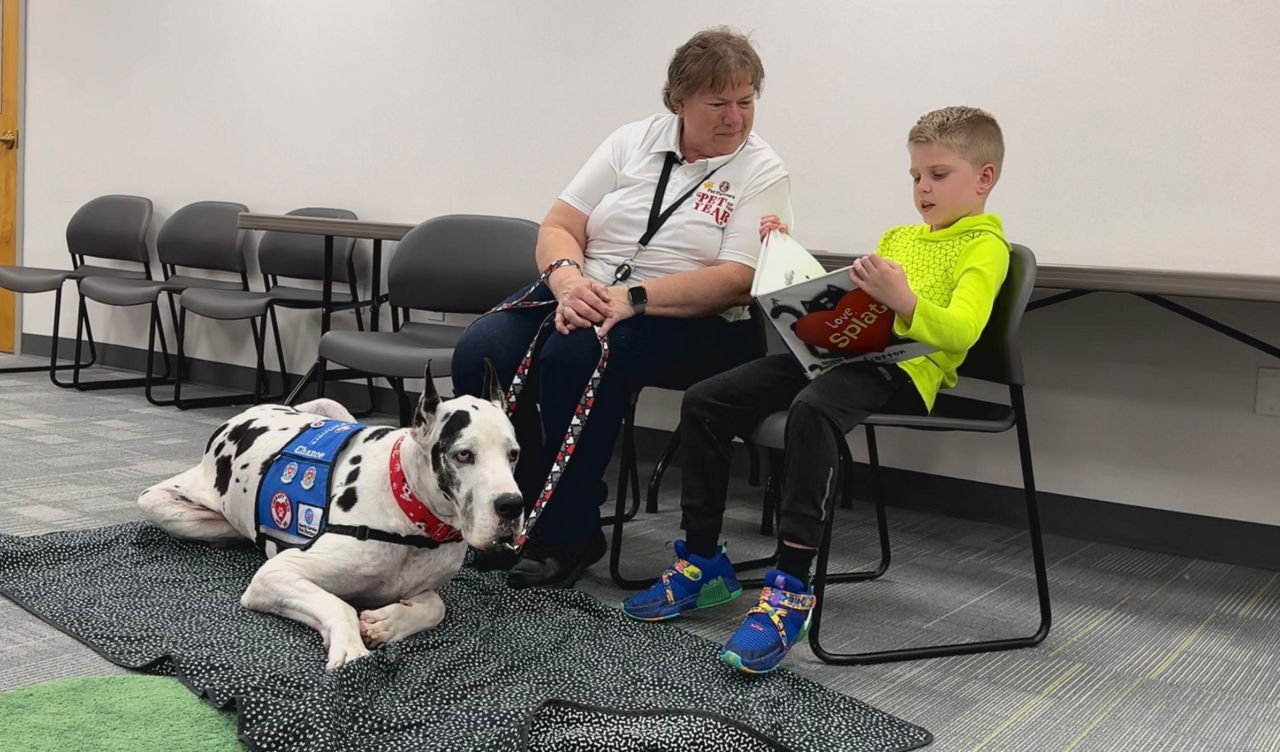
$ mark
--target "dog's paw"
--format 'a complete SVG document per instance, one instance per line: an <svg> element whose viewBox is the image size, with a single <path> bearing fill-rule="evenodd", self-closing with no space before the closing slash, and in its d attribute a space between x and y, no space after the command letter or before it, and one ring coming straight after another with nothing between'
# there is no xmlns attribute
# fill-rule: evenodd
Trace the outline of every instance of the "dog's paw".
<svg viewBox="0 0 1280 752"><path fill-rule="evenodd" d="M328 656L326 666L326 671L332 671L350 662L368 655L369 651L363 643L359 634L346 633L329 641L328 648Z"/></svg>
<svg viewBox="0 0 1280 752"><path fill-rule="evenodd" d="M379 647L405 638L419 631L435 627L443 619L445 608L439 596L433 593L416 601L403 601L380 608L363 611L359 614L360 633L369 647Z"/></svg>

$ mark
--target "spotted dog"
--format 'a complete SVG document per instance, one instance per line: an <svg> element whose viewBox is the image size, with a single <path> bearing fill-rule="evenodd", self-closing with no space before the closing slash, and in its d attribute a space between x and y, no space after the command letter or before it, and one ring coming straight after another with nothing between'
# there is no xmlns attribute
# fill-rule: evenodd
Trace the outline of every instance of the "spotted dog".
<svg viewBox="0 0 1280 752"><path fill-rule="evenodd" d="M523 500L512 474L519 453L515 435L503 408L503 396L490 363L485 388L486 400L468 396L441 401L427 370L426 385L410 428L345 426L355 418L337 402L323 398L294 407L257 405L228 420L212 433L200 464L144 491L137 500L146 519L175 536L224 544L243 538L259 541L268 558L253 578L240 601L247 608L277 614L317 628L327 649L328 670L367 655L369 647L378 647L440 624L446 608L436 591L460 569L468 543L481 550L512 539L523 523ZM350 432L328 466L327 521L318 535L297 545L264 538L263 531L273 525L303 531L300 512L277 492L264 519L258 491L264 480L289 483L289 490L316 478L314 468L294 481L298 463L281 471L279 456L289 451L309 452L296 441L313 425Z"/></svg>

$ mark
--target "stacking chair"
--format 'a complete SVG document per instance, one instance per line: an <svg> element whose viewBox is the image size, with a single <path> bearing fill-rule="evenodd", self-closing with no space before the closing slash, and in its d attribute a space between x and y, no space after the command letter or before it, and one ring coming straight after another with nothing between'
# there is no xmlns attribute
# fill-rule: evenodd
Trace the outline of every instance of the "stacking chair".
<svg viewBox="0 0 1280 752"><path fill-rule="evenodd" d="M168 362L169 356L161 319L159 301L161 293L167 296L172 318L176 328L177 318L175 297L187 288L198 287L248 290L249 284L242 246L247 233L237 228L238 214L248 210L244 205L230 202L205 201L190 204L176 211L162 226L156 239L157 253L165 276L162 280L98 276L87 277L79 283L80 302L75 351L77 364L80 360L82 328L88 321L87 300L115 306L148 305L150 309L146 369L143 377L79 382L79 367L73 368L73 384L81 391L142 385L147 401L158 406L173 405L175 400L160 400L152 392L154 385L173 383ZM232 282L177 273L178 266L194 269L239 273L240 281ZM165 371L159 378L155 378L153 363L157 333L160 339Z"/></svg>
<svg viewBox="0 0 1280 752"><path fill-rule="evenodd" d="M88 368L96 361L96 348L88 322L84 322L90 360L81 363L78 351L74 364L58 364L59 329L63 283L70 279L78 281L93 276L146 280L152 279L148 259L147 237L153 212L152 201L144 197L121 195L105 195L91 200L78 209L67 224L66 235L72 266L70 270L17 266L0 266L0 288L26 294L55 291L55 300L49 365L0 368L0 373L39 372L47 369L52 383L62 387L72 386L58 379L57 371ZM87 264L87 259L99 259L130 263L130 269Z"/></svg>
<svg viewBox="0 0 1280 752"><path fill-rule="evenodd" d="M1007 385L1010 396L1010 404L994 403L942 393L929 416L874 413L864 422L881 551L880 565L873 570L832 575L827 574L835 512L835 493L829 500L813 584L817 600L808 639L812 651L823 661L836 664L867 664L1014 649L1038 645L1048 634L1051 624L1051 611L1044 550L1033 473L1023 392L1024 375L1019 340L1021 321L1036 280L1036 263L1032 252L1022 245L1013 245L1008 275L984 332L958 371L961 377ZM964 431L994 434L1016 428L1041 624L1031 636L859 653L834 653L822 648L820 636L827 584L875 579L886 571L890 562L890 547L875 435L876 429L887 427L932 431ZM786 412L778 412L764 419L749 438L759 446L773 450L785 449ZM838 484L847 506L851 499L853 464L842 435L839 442L842 449Z"/></svg>
<svg viewBox="0 0 1280 752"><path fill-rule="evenodd" d="M464 329L455 325L411 320L413 310L463 314L482 314L537 277L535 251L539 224L523 219L475 215L449 215L426 220L407 233L399 243L388 267L388 301L391 307L393 332L328 330L319 340L318 389L323 397L327 365L333 362L359 374L385 378L398 395L400 424L409 425L412 407L404 390L404 379L421 378L428 361L436 377L450 374L453 350Z"/></svg>
<svg viewBox="0 0 1280 752"><path fill-rule="evenodd" d="M320 309L324 304L321 290L281 284L280 278L317 281L324 279L324 237L315 235L270 231L262 234L257 251L265 291L198 288L185 291L180 298L177 334L178 363L185 363L186 316L188 312L215 320L249 320L255 343L257 374L253 393L211 397L194 400L181 398L181 367L174 391L176 404L181 409L277 399L267 396L268 380L264 359L266 323L270 320L282 385L279 399L289 390L289 381L275 308ZM355 239L335 238L331 279L346 286L346 291L334 290L328 312L355 309L358 330L364 328L361 308L372 305L373 301L359 299L354 249ZM358 215L348 210L331 208L303 208L291 211L287 215L333 219L356 220ZM370 378L368 383L371 405L373 398L373 386ZM381 274L376 267L372 274Z"/></svg>

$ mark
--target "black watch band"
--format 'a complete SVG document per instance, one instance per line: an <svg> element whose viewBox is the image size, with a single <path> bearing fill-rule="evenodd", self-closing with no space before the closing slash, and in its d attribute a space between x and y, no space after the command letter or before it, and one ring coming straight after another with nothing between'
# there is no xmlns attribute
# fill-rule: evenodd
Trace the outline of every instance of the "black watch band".
<svg viewBox="0 0 1280 752"><path fill-rule="evenodd" d="M648 301L647 292L642 285L637 285L628 288L628 299L636 315L644 314Z"/></svg>

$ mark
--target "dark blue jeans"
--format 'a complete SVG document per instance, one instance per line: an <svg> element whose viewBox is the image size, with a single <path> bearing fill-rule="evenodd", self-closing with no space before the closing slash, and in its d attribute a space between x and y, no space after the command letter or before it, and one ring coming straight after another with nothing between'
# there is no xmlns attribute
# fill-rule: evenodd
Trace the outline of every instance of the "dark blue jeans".
<svg viewBox="0 0 1280 752"><path fill-rule="evenodd" d="M761 355L761 337L754 321L729 322L718 316L681 319L641 315L619 323L609 333L610 357L592 411L568 467L536 526L536 536L554 544L577 544L594 535L600 524L600 507L609 495L604 478L631 394L646 386L681 389ZM522 449L515 476L529 505L537 498L601 350L593 329L579 330L563 336L550 326L512 420ZM469 326L456 347L451 367L455 393L478 395L482 389L485 357L493 361L506 388L542 320L553 310L551 306L489 313ZM531 300L550 300L553 296L545 286L539 286Z"/></svg>

